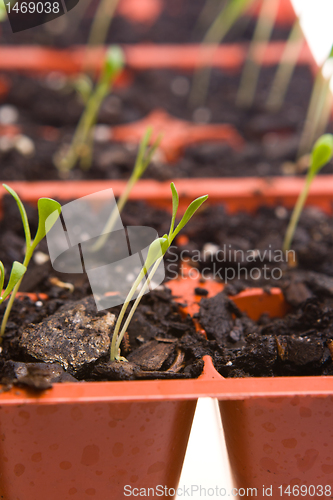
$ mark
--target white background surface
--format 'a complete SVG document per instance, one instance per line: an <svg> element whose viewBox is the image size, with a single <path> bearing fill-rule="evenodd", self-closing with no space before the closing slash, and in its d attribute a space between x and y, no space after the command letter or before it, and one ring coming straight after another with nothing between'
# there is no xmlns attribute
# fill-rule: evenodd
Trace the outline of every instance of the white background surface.
<svg viewBox="0 0 333 500"><path fill-rule="evenodd" d="M187 498L195 500L206 500L214 498L223 498L208 494L208 489L217 487L224 488L231 493L232 483L224 441L222 427L216 402L207 398L199 400L193 424L180 482L180 488L196 485L206 488L206 495L199 493ZM333 43L333 0L292 0L296 11L300 15L301 24L317 62L321 64L327 56ZM181 500L187 496L177 496L177 500Z"/></svg>

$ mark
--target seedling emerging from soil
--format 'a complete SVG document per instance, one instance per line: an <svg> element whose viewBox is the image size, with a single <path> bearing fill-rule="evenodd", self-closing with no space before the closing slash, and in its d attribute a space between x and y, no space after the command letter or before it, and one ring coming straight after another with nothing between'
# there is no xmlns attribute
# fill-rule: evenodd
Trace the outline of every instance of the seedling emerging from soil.
<svg viewBox="0 0 333 500"><path fill-rule="evenodd" d="M260 65L257 59L257 52L260 43L260 50L264 53L273 30L280 0L264 0L260 12L253 37L250 46L247 59L243 71L236 101L238 106L246 108L251 107L254 99L255 93L260 72Z"/></svg>
<svg viewBox="0 0 333 500"><path fill-rule="evenodd" d="M118 46L108 48L103 68L97 84L94 91L92 91L89 97L84 111L77 126L71 145L66 153L58 152L55 158L55 164L58 169L65 173L71 170L79 159L81 168L86 169L91 167L92 154L93 134L94 128L100 108L104 99L110 91L113 84L123 67L124 63L124 57L122 51Z"/></svg>
<svg viewBox="0 0 333 500"><path fill-rule="evenodd" d="M93 90L93 82L91 78L87 75L86 74L82 74L72 80L72 83L71 81L72 86L80 97L85 106L88 102Z"/></svg>
<svg viewBox="0 0 333 500"><path fill-rule="evenodd" d="M131 175L124 190L121 195L104 228L101 235L92 247L91 251L97 251L101 249L105 243L119 215L122 211L135 184L142 176L150 163L153 156L160 143L163 136L159 135L150 148L149 144L153 130L151 127L148 127L140 144L135 164Z"/></svg>
<svg viewBox="0 0 333 500"><path fill-rule="evenodd" d="M277 70L266 105L267 110L271 112L277 112L281 107L284 101L286 93L294 71L301 50L304 42L304 38L299 19L297 18L290 33Z"/></svg>
<svg viewBox="0 0 333 500"><path fill-rule="evenodd" d="M4 2L0 2L0 22L4 21L7 17L7 14Z"/></svg>
<svg viewBox="0 0 333 500"><path fill-rule="evenodd" d="M55 223L61 211L61 207L59 203L54 200L47 198L40 198L38 201L38 228L34 239L32 241L30 228L26 212L24 206L16 192L4 183L3 186L14 198L18 206L21 215L25 236L26 247L24 260L22 264L14 262L10 277L9 282L0 302L0 303L11 293L1 324L0 335L0 342L5 331L6 326L11 309L17 293L20 287L23 275L27 268L36 247ZM0 267L1 277L1 291L3 287L4 275L4 268L2 263ZM9 288L9 293L6 292Z"/></svg>
<svg viewBox="0 0 333 500"><path fill-rule="evenodd" d="M311 164L308 172L303 190L299 196L293 211L286 233L283 245L283 251L285 252L289 250L291 245L298 222L303 208L309 192L312 181L319 172L331 159L333 155L333 134L325 134L318 139L313 148L311 156Z"/></svg>
<svg viewBox="0 0 333 500"><path fill-rule="evenodd" d="M25 266L17 261L14 261L11 271L8 283L6 289L3 291L4 282L5 278L5 271L3 263L0 260L0 294L1 292L0 301L0 305L8 297L16 285L20 280L23 276L26 270Z"/></svg>
<svg viewBox="0 0 333 500"><path fill-rule="evenodd" d="M253 1L254 0L228 0L208 30L202 42L203 49L207 45L211 46L209 53L205 54L204 67L197 70L194 76L190 99L190 103L193 107L204 104L208 90L212 63L215 51L219 45L238 19L240 17Z"/></svg>
<svg viewBox="0 0 333 500"><path fill-rule="evenodd" d="M172 199L172 215L169 234L157 239L150 245L144 265L126 298L119 315L117 321L114 331L111 344L110 357L111 361L127 361L120 354L120 344L127 330L128 326L139 303L142 297L146 291L166 252L179 232L184 227L199 208L207 199L208 195L201 196L192 202L188 207L177 227L174 230L175 221L179 204L179 197L174 183L171 183ZM131 309L123 326L121 327L124 316L130 301L135 293L138 289L146 275L148 275Z"/></svg>
<svg viewBox="0 0 333 500"><path fill-rule="evenodd" d="M304 128L301 139L298 152L298 157L301 157L310 151L315 141L320 135L324 133L330 117L332 98L330 88L330 83L332 79L333 71L333 44L329 55L320 68L316 77L313 88Z"/></svg>

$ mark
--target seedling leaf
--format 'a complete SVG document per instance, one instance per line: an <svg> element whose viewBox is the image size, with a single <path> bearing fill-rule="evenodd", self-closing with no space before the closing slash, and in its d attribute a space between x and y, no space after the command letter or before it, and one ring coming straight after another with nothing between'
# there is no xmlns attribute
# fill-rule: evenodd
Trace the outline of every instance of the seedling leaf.
<svg viewBox="0 0 333 500"><path fill-rule="evenodd" d="M284 252L290 249L298 222L309 192L313 179L322 167L328 163L332 157L333 153L333 134L325 134L318 139L313 148L311 156L311 165L307 175L303 189L300 194L295 205L290 221L288 225L284 240L283 247Z"/></svg>
<svg viewBox="0 0 333 500"><path fill-rule="evenodd" d="M3 187L12 195L16 202L18 206L20 212L23 225L24 229L25 237L27 248L30 248L31 242L31 236L29 224L27 215L24 206L16 192L6 184L3 184Z"/></svg>
<svg viewBox="0 0 333 500"><path fill-rule="evenodd" d="M38 201L38 227L36 235L33 244L34 249L52 227L58 218L61 212L61 205L56 201L52 199L46 198L40 198Z"/></svg>
<svg viewBox="0 0 333 500"><path fill-rule="evenodd" d="M14 261L10 275L9 281L5 291L2 297L2 300L6 299L11 292L15 286L21 279L26 271L26 266L25 266L17 261Z"/></svg>
<svg viewBox="0 0 333 500"><path fill-rule="evenodd" d="M333 134L325 134L318 139L314 146L311 157L311 164L310 171L312 176L315 176L323 166L324 166L331 160L333 153Z"/></svg>
<svg viewBox="0 0 333 500"><path fill-rule="evenodd" d="M106 75L109 80L114 77L123 69L125 60L123 50L119 46L115 45L108 48L106 53L104 70Z"/></svg>
<svg viewBox="0 0 333 500"><path fill-rule="evenodd" d="M140 143L138 152L135 164L133 171L133 176L138 179L141 175L142 169L142 165L144 161L144 156L146 151L153 131L152 127L148 127L146 130L144 135Z"/></svg>
<svg viewBox="0 0 333 500"><path fill-rule="evenodd" d="M146 260L144 266L145 273L160 257L162 257L163 256L169 247L169 240L167 235L164 235L164 236L155 240L150 244Z"/></svg>
<svg viewBox="0 0 333 500"><path fill-rule="evenodd" d="M198 198L191 203L187 209L183 217L173 233L172 234L172 241L175 237L180 231L188 222L194 214L207 199L209 195L205 195Z"/></svg>
<svg viewBox="0 0 333 500"><path fill-rule="evenodd" d="M0 292L0 296L1 296L4 284L5 275L5 271L3 263L0 261Z"/></svg>
<svg viewBox="0 0 333 500"><path fill-rule="evenodd" d="M179 198L177 190L173 181L170 185L172 193L172 217L169 234L170 238L172 234L174 230L174 228L175 220L178 209L179 203Z"/></svg>

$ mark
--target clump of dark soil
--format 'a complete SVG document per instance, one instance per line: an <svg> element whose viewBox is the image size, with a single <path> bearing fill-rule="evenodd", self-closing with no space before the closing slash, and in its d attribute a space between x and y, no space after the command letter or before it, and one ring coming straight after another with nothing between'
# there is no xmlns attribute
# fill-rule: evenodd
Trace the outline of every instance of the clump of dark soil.
<svg viewBox="0 0 333 500"><path fill-rule="evenodd" d="M223 206L208 206L196 215L195 221L190 221L185 230L190 242L182 247L183 255L191 257L193 265L206 274L210 273L218 279L239 287L241 282L246 286L282 286L294 276L299 275L298 281L307 280L314 286L316 272L326 276L324 288L332 288L333 266L332 258L333 246L333 218L317 208L309 207L304 209L292 243L292 251L289 255L294 262L288 262L288 255L281 251L284 237L291 215L291 211L281 206L273 207L261 207L253 214L242 212L231 214L227 213ZM320 287L317 279L318 284L316 293ZM294 267L290 268L291 263Z"/></svg>
<svg viewBox="0 0 333 500"><path fill-rule="evenodd" d="M308 299L284 318L276 318L270 319L265 315L257 322L253 321L240 311L223 292L212 298L202 299L200 306L199 321L206 331L209 341L210 352L213 358L215 367L223 377L276 376L294 376L331 375L333 371L333 364L332 357L333 353L332 342L333 313L332 300L326 301L320 301L316 298Z"/></svg>
<svg viewBox="0 0 333 500"><path fill-rule="evenodd" d="M112 335L120 307L98 312L93 297L89 296L76 301L55 299L41 300L33 300L27 297L15 302L3 341L0 361L1 369L1 383L10 386L14 384L24 385L37 389L46 389L55 382L107 380L190 378L199 376L203 367L202 357L205 340L197 333L191 317L184 318L179 314L178 306L172 299L170 291L162 287L143 298L129 327L121 348L129 362L110 362L109 354Z"/></svg>
<svg viewBox="0 0 333 500"><path fill-rule="evenodd" d="M291 213L283 207L259 209L256 215L244 213L230 215L220 206L213 206L199 212L183 231L190 240L185 246L172 249L171 261L166 261L167 276L170 264L175 272L180 262L173 259L183 251L202 270L207 267L210 274L214 275L214 262L223 270L227 267L237 269L238 263L249 272L227 281L225 293L212 298L202 298L199 321L208 334L209 343L196 333L192 320L182 318L166 289L158 290L145 296L128 330L129 337L121 347L129 363L109 364L108 349L114 321L112 314L117 315L120 309L110 310L110 316L93 313L91 292L86 275L66 275L54 272L49 261L39 264L33 260L23 283L22 290L47 292L50 298L25 299L16 302L6 333L1 361L4 383L20 382L41 387L69 376L79 380L113 380L151 378L181 378L198 375L202 367L202 355L211 353L222 376L251 376L318 375L331 373L331 348L333 273L331 258L333 242L333 218L316 209L306 208L302 216L293 243L296 267L290 267L288 262L271 262L265 250L281 249L283 236ZM265 316L257 323L244 316L228 297L250 286L263 286L267 292L274 286L282 288L287 301L293 309L285 319L269 319ZM13 259L23 260L24 239L21 222L15 202L9 197L4 197L6 217L1 221L1 254L8 273ZM160 235L167 232L171 215L141 203L130 202L123 213L124 225L144 225L155 227ZM229 245L232 250L242 250L244 257L249 249L260 251L256 260L247 262L246 258L240 261L227 257L222 263L217 252L223 249L223 245ZM252 278L249 271L255 268L260 270L272 264L282 272L279 279ZM35 209L27 205L28 216L34 233L37 222ZM38 249L43 255L47 255L47 246L44 240ZM46 370L48 374L44 384L40 374ZM85 341L85 348L72 347ZM67 283L74 285L74 291L68 290ZM57 277L58 283L48 279ZM38 340L44 336L43 346ZM49 347L56 347L56 355ZM197 251L201 259L194 258ZM40 360L46 364L41 369ZM79 321L76 328L74 318Z"/></svg>

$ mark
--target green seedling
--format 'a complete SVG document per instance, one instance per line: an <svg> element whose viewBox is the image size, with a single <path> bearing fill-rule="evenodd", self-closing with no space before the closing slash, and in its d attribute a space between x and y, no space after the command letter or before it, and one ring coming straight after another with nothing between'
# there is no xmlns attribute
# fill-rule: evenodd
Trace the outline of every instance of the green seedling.
<svg viewBox="0 0 333 500"><path fill-rule="evenodd" d="M66 174L73 168L79 159L81 168L87 169L91 166L93 137L93 132L99 110L105 97L108 95L115 80L124 66L124 58L122 50L116 46L112 46L107 51L105 61L99 80L94 90L90 92L86 105L77 127L71 144L68 150L64 155L59 151L55 158L55 166L62 172Z"/></svg>
<svg viewBox="0 0 333 500"><path fill-rule="evenodd" d="M5 277L5 271L3 263L0 261L0 305L8 297L13 290L15 286L20 280L23 276L26 271L26 267L22 264L17 261L14 261L7 286L5 290L3 290Z"/></svg>
<svg viewBox="0 0 333 500"><path fill-rule="evenodd" d="M77 93L80 97L82 101L86 106L93 91L93 82L91 78L87 75L86 74L82 74L77 77L71 81L71 86Z"/></svg>
<svg viewBox="0 0 333 500"><path fill-rule="evenodd" d="M333 134L325 134L318 139L313 148L311 155L311 163L305 182L304 188L299 196L293 211L285 236L283 247L284 252L289 251L293 240L296 228L302 211L308 195L312 182L315 177L324 166L332 159L333 153Z"/></svg>
<svg viewBox="0 0 333 500"><path fill-rule="evenodd" d="M216 18L216 17L224 6L225 2L224 0L205 0L204 5L196 21L193 31L195 34L199 31L203 31L203 35L205 33L212 23L212 20Z"/></svg>
<svg viewBox="0 0 333 500"><path fill-rule="evenodd" d="M7 11L6 13L5 3L1 0L0 1L0 22L4 21L7 17Z"/></svg>
<svg viewBox="0 0 333 500"><path fill-rule="evenodd" d="M40 198L38 201L38 228L34 239L32 241L30 228L27 215L23 204L16 192L4 183L3 186L14 198L19 208L24 230L26 246L23 264L19 264L18 262L14 262L13 266L7 287L3 295L1 302L11 293L1 324L0 335L0 340L3 337L10 312L17 293L20 287L23 276L33 255L35 249L38 244L52 227L61 213L61 207L59 203L54 200L47 198ZM1 291L3 287L5 273L3 265L0 266L1 278Z"/></svg>
<svg viewBox="0 0 333 500"><path fill-rule="evenodd" d="M95 13L92 25L89 36L88 47L100 45L104 44L106 39L108 30L119 2L119 0L101 0Z"/></svg>
<svg viewBox="0 0 333 500"><path fill-rule="evenodd" d="M166 252L179 232L181 231L194 214L207 199L208 195L202 196L193 201L188 207L177 227L174 229L179 203L179 197L174 183L171 183L172 201L172 215L169 234L155 240L149 247L147 257L141 271L132 286L123 305L117 320L113 335L111 344L110 357L111 361L127 361L120 354L120 344L136 309L142 297L146 291ZM122 322L127 309L130 302L147 274L147 277L129 313L125 322L122 327Z"/></svg>
<svg viewBox="0 0 333 500"><path fill-rule="evenodd" d="M256 25L255 31L250 45L246 62L244 67L236 100L236 104L241 107L250 108L253 102L256 90L260 72L260 65L257 61L257 52L260 43L260 50L264 53L271 36L273 30L280 1L281 0L264 0L260 12Z"/></svg>
<svg viewBox="0 0 333 500"><path fill-rule="evenodd" d="M207 95L210 79L212 63L216 49L226 35L234 25L239 18L254 0L228 0L227 4L223 6L221 10L207 32L202 42L203 50L206 46L210 46L210 50L204 52L204 57L202 57L200 62L204 62L204 67L196 70L194 77L189 101L192 107L204 104Z"/></svg>
<svg viewBox="0 0 333 500"><path fill-rule="evenodd" d="M325 132L329 120L331 109L331 98L330 84L332 79L333 69L333 44L331 50L327 58L321 66L316 76L311 96L304 128L299 146L298 157L302 157L310 151L316 139Z"/></svg>
<svg viewBox="0 0 333 500"><path fill-rule="evenodd" d="M277 70L266 104L266 109L270 112L277 112L281 107L284 101L286 93L299 57L304 42L304 38L299 19L297 18L290 33Z"/></svg>
<svg viewBox="0 0 333 500"><path fill-rule="evenodd" d="M106 44L106 42L108 31L114 17L115 12L119 3L119 0L100 0L97 7L92 23L87 43L84 64L84 71L91 75L93 74L92 65L94 57L93 51L90 50L96 47L101 47Z"/></svg>
<svg viewBox="0 0 333 500"><path fill-rule="evenodd" d="M144 136L140 144L135 164L131 176L128 181L125 188L120 197L116 206L112 212L103 230L101 235L90 250L94 252L100 250L104 245L109 235L113 228L118 216L122 211L136 182L141 178L150 163L153 156L160 143L162 136L160 135L149 148L149 144L151 137L153 131L151 127L148 127Z"/></svg>

